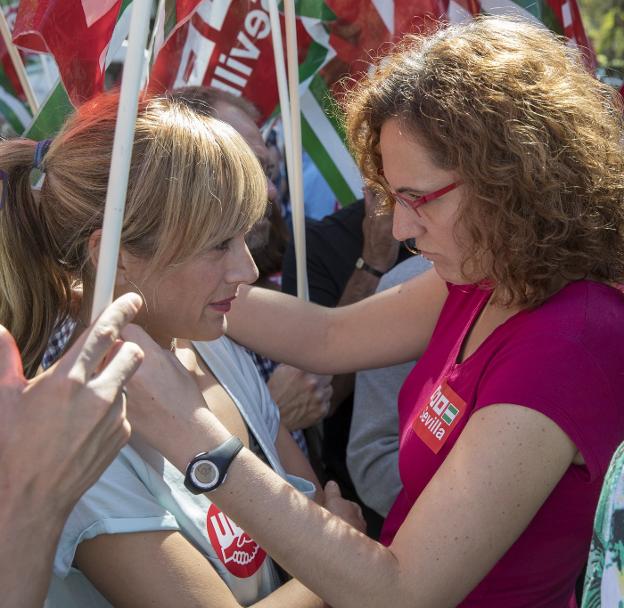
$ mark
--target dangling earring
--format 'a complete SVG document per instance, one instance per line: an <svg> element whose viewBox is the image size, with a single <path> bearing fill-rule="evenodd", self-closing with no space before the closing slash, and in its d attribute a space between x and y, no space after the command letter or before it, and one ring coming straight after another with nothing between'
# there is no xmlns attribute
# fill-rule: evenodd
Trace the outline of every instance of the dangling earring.
<svg viewBox="0 0 624 608"><path fill-rule="evenodd" d="M149 314L149 310L146 298L141 290L133 281L126 277L126 280L134 287L141 297L143 301L143 304L145 308L145 312Z"/></svg>
<svg viewBox="0 0 624 608"><path fill-rule="evenodd" d="M407 251L408 251L414 255L420 255L421 251L417 249L414 238L410 238L403 241L403 245Z"/></svg>

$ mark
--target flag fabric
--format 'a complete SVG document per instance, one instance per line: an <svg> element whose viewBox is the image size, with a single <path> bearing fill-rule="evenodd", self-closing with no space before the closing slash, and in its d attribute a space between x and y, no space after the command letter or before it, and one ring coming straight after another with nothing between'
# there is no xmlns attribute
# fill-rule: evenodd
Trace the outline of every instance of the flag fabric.
<svg viewBox="0 0 624 608"><path fill-rule="evenodd" d="M4 42L0 39L0 114L4 119L5 123L9 126L9 130L3 129L3 135L14 134L12 135L21 134L30 123L32 119L32 117L21 86L17 77L11 60Z"/></svg>
<svg viewBox="0 0 624 608"><path fill-rule="evenodd" d="M3 135L21 134L31 120L32 116L14 66L4 41L0 38L0 114L4 118ZM0 8L3 12L10 29L15 20L18 2L14 0L0 0ZM28 62L23 58L25 63Z"/></svg>
<svg viewBox="0 0 624 608"><path fill-rule="evenodd" d="M359 171L345 144L337 101L341 91L337 84L344 76L349 76L355 81L360 74L365 73L372 59L387 46L400 39L406 32L430 30L445 15L444 6L439 0L398 1L376 0L327 0L326 4L334 16L333 21L328 23L330 52L328 60L301 94L302 138L304 147L333 190L338 201L345 206L361 197L362 181Z"/></svg>
<svg viewBox="0 0 624 608"><path fill-rule="evenodd" d="M337 101L341 90L336 83L346 75L355 81L367 68L373 58L408 31L425 31L440 21L461 22L481 13L518 14L544 25L568 38L571 44L581 48L589 67L595 67L595 56L585 33L576 0L295 0L297 25L303 145L343 205L361 197L361 177L344 141ZM267 0L165 0L159 3L150 45L153 59L150 74L150 88L155 91L200 84L220 88L236 95L243 95L255 103L265 119L279 110L275 68ZM70 107L91 97L103 88L105 68L127 34L131 0L20 0L12 38L20 48L54 55L63 81L53 88L27 133L45 136L60 125ZM18 128L29 120L28 111L0 50L0 101L0 111L12 120ZM0 0L4 4L16 4L14 0Z"/></svg>
<svg viewBox="0 0 624 608"><path fill-rule="evenodd" d="M247 0L203 0L186 25L178 30L160 52L150 75L151 86L156 91L192 85L206 85L222 89L236 95L243 95L255 103L265 119L274 111L278 100L277 85L270 28L270 20L266 3L252 3ZM314 74L322 64L329 46L321 44L314 40L315 36L328 37L320 19L306 17L297 19L297 31L300 68L304 73Z"/></svg>
<svg viewBox="0 0 624 608"><path fill-rule="evenodd" d="M577 0L448 0L447 14L449 22L460 22L471 18L480 13L502 15L517 15L538 23L567 38L570 45L579 48L589 70L594 71L597 65L597 59L593 48L585 32Z"/></svg>
<svg viewBox="0 0 624 608"><path fill-rule="evenodd" d="M34 140L39 141L53 137L60 129L65 120L74 109L74 107L62 83L59 78L47 96L43 101L37 113L24 131L23 136Z"/></svg>
<svg viewBox="0 0 624 608"><path fill-rule="evenodd" d="M297 0L296 6L300 70L300 92L303 146L323 175L342 204L348 204L361 196L361 179L357 168L345 144L336 102L341 92L336 83L346 75L354 80L366 70L372 58L407 32L428 30L441 21L458 22L470 19L479 13L500 14L516 14L540 23L569 39L571 44L581 47L589 68L595 67L595 56L585 33L576 0ZM241 0L202 0L192 18L172 36L159 55L151 74L152 86L161 90L190 85L213 86L250 99L267 119L277 109L278 98L267 4Z"/></svg>
<svg viewBox="0 0 624 608"><path fill-rule="evenodd" d="M278 105L277 81L270 28L270 19L266 3L251 3L246 0L203 0L185 26L178 29L159 54L150 76L151 87L155 90L164 90L192 85L204 85L219 88L235 95L242 95L256 104L264 120L275 112ZM329 110L332 100L327 94L327 87L319 74L337 55L330 42L331 33L327 25L336 21L336 16L327 3L316 0L301 0L295 4L302 111L302 137L304 146L331 185L339 200L346 204L356 198L361 188L361 180L354 162L344 145L344 138L338 123L330 117ZM319 141L331 144L319 146Z"/></svg>
<svg viewBox="0 0 624 608"><path fill-rule="evenodd" d="M170 36L172 36L178 28L182 27L192 16L197 7L201 2L201 0L166 0L162 3L159 3L158 12L155 20L152 37L153 41L152 55L151 59L154 60Z"/></svg>
<svg viewBox="0 0 624 608"><path fill-rule="evenodd" d="M13 35L16 44L39 52L51 52L59 67L61 80L54 85L45 99L37 115L25 131L25 135L34 139L41 139L52 136L58 130L74 107L103 90L105 71L127 37L129 30L131 0L21 0ZM159 4L159 11L156 16L152 38L152 53L157 53L169 36L191 16L200 0L166 0ZM65 22L65 28L58 26Z"/></svg>
<svg viewBox="0 0 624 608"><path fill-rule="evenodd" d="M130 1L114 0L20 0L18 11L13 32L13 42L20 48L38 52L52 54L57 62L63 83L72 102L78 104L88 99L103 89L107 51L120 13Z"/></svg>
<svg viewBox="0 0 624 608"><path fill-rule="evenodd" d="M339 200L344 204L353 201L359 194L359 174L343 142L344 138L337 120L335 97L338 92L334 87L338 79L346 75L355 79L367 69L370 59L408 32L425 32L435 27L438 21L461 22L471 19L478 14L515 14L539 23L568 38L570 44L580 48L588 68L592 71L596 68L596 56L585 32L576 0L383 0L325 0L328 6L337 17L331 26L330 44L336 53L336 58L321 70L319 79L315 79L302 96L302 134L304 146L327 180Z"/></svg>
<svg viewBox="0 0 624 608"><path fill-rule="evenodd" d="M105 70L128 35L130 16L129 6L132 0L120 0L116 4L109 0L100 3L89 0L65 3L58 0L46 0L42 1L20 0L13 35L14 43L39 53L49 53L60 77L49 87L36 115L29 123L23 133L25 137L39 140L51 137L58 131L75 106L103 90ZM72 27L77 26L76 31L59 29L69 7L79 12L66 22ZM78 42L65 46L65 40L73 35Z"/></svg>

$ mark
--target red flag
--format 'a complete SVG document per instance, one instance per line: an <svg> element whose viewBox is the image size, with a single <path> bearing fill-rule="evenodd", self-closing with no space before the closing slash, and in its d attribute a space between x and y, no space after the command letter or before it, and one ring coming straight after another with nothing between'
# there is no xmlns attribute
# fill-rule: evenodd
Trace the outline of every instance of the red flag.
<svg viewBox="0 0 624 608"><path fill-rule="evenodd" d="M0 63L3 74L8 79L8 83L4 83L5 89L7 84L14 90L11 92L16 94L22 101L26 101L26 97L9 54L4 40L0 37ZM17 11L17 5L2 7L9 27L14 23ZM26 62L23 57L24 63Z"/></svg>
<svg viewBox="0 0 624 608"><path fill-rule="evenodd" d="M425 32L435 28L440 19L445 17L447 3L443 0L421 0L417 2L398 1L381 3L370 0L326 0L326 5L336 14L336 20L330 23L330 45L337 55L320 73L329 87L333 87L346 74L353 76L365 72L372 58L390 44L399 40L404 34L412 32Z"/></svg>
<svg viewBox="0 0 624 608"><path fill-rule="evenodd" d="M158 91L189 85L203 84L223 89L237 95L242 95L254 102L265 118L275 109L278 99L269 16L262 3L251 3L246 0L233 0L229 3L223 3L224 10L220 13L209 0L204 0L188 23L174 34L159 54L151 74L151 86ZM444 12L444 0L423 0L417 3L395 2L386 3L391 13L391 22L384 18L371 0L320 0L315 3L320 14L322 5L330 17L324 22L329 31L329 45L336 56L321 72L327 83L333 84L337 78L358 68L357 60L368 60L371 53L390 40L397 39L405 32L433 24ZM313 38L301 19L310 15L300 15L297 19L297 32L300 64L315 51Z"/></svg>
<svg viewBox="0 0 624 608"><path fill-rule="evenodd" d="M160 91L188 85L205 85L223 89L236 95L242 95L254 102L265 119L274 110L278 101L277 86L269 16L260 3L251 3L246 0L233 0L222 4L223 12L215 10L213 2L203 1L186 25L177 30L158 55L150 76L150 85L153 90ZM297 32L300 62L304 58L312 41L301 20L297 18Z"/></svg>
<svg viewBox="0 0 624 608"><path fill-rule="evenodd" d="M13 41L19 47L33 51L51 53L57 62L63 82L72 101L76 105L84 101L103 89L106 53L123 0L21 0L13 32Z"/></svg>

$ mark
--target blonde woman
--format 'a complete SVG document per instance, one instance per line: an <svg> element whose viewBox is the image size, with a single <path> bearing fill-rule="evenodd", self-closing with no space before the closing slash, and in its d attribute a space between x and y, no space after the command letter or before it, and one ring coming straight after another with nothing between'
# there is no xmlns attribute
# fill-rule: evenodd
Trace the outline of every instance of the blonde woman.
<svg viewBox="0 0 624 608"><path fill-rule="evenodd" d="M624 166L622 113L611 92L585 72L577 53L544 29L516 20L486 18L465 25L444 28L430 37L410 37L348 96L347 131L364 175L385 195L392 210L394 238L413 241L435 268L406 283L350 306L328 310L260 289L243 290L228 319L230 335L264 354L319 373L342 373L420 358L399 394L399 466L403 487L387 518L378 544L297 494L245 449L226 468L228 477L208 495L254 535L286 568L336 608L439 608L455 606L486 608L567 608L587 556L595 507L611 455L624 436L624 349ZM189 389L183 402L163 398L174 379L164 361L156 374L148 359L130 383L129 419L183 471L198 450L210 453L232 437ZM150 341L131 328L127 332L151 352ZM157 433L166 420L170 433Z"/></svg>
<svg viewBox="0 0 624 608"><path fill-rule="evenodd" d="M145 303L135 320L177 363L179 372L190 379L225 426L276 473L312 498L323 499L312 469L280 423L277 409L244 349L223 337L226 316L241 284L254 282L258 274L245 243L245 234L264 213L268 187L258 161L242 138L229 126L213 118L200 117L183 104L161 98L142 101L137 121L115 292L139 292ZM65 608L91 606L189 606L224 607L319 606L324 603L295 580L287 582L261 546L205 496L188 493L181 473L136 434L98 481L85 493L68 518L56 554L48 605ZM59 328L74 328L72 341L88 325L117 106L116 95L104 95L78 109L48 149L25 139L0 143L0 165L5 175L6 200L0 213L1 321L14 333L30 376L43 360L53 333L60 340ZM34 198L28 180L34 164L45 173L41 192Z"/></svg>

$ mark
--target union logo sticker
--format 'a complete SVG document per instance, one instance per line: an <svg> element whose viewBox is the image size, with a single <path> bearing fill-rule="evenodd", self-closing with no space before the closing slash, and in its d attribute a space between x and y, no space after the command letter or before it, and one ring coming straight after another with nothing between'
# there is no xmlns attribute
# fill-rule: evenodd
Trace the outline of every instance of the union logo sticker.
<svg viewBox="0 0 624 608"><path fill-rule="evenodd" d="M429 401L412 423L412 428L416 434L434 453L438 453L465 412L466 408L466 403L444 380L431 396Z"/></svg>
<svg viewBox="0 0 624 608"><path fill-rule="evenodd" d="M218 557L230 573L239 578L247 578L255 574L262 565L266 557L266 552L245 532L213 504L208 509L207 520L207 530L210 541Z"/></svg>

